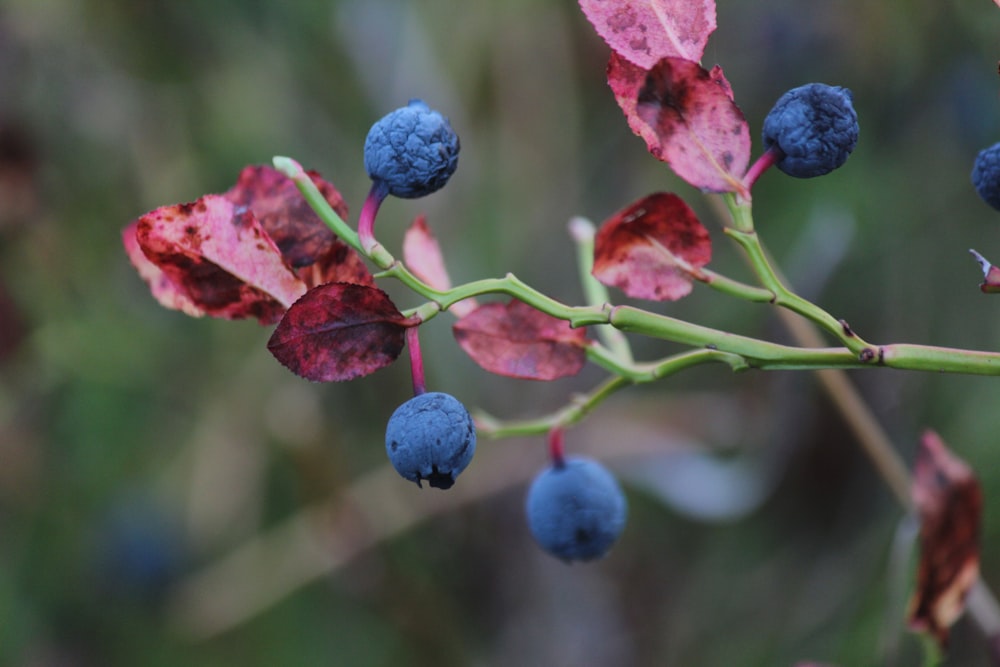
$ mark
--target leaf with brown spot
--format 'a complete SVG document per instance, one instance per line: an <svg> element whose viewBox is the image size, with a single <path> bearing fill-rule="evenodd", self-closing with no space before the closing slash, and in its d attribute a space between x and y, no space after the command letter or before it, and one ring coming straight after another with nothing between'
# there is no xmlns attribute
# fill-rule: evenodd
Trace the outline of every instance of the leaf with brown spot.
<svg viewBox="0 0 1000 667"><path fill-rule="evenodd" d="M192 317L200 317L205 315L205 311L196 305L188 296L186 290L172 280L155 264L148 259L137 242L136 233L139 220L135 220L122 230L122 239L128 258L141 277L148 285L154 298L163 306L169 309L179 310Z"/></svg>
<svg viewBox="0 0 1000 667"><path fill-rule="evenodd" d="M596 235L593 274L603 284L619 288L630 297L673 302L685 296L691 291L692 274L711 260L711 240L708 232L694 213L680 197L671 193L655 193L636 202L615 214L604 223Z"/></svg>
<svg viewBox="0 0 1000 667"><path fill-rule="evenodd" d="M738 192L746 195L742 180L750 160L750 143L749 128L742 113L732 100L730 88L720 69L716 68L709 72L695 62L678 58L663 58L648 71L613 53L608 66L608 82L633 132L644 139L651 154L670 165L677 175L693 186L707 192Z"/></svg>
<svg viewBox="0 0 1000 667"><path fill-rule="evenodd" d="M552 380L577 374L586 362L585 347L587 343L585 328L573 329L568 323L541 312L527 304L515 299L506 304L492 303L481 306L452 326L454 335L461 348L482 368L496 374L521 379Z"/></svg>
<svg viewBox="0 0 1000 667"><path fill-rule="evenodd" d="M308 287L327 282L353 282L358 284L375 285L368 269L356 252L339 239L311 208L292 180L272 167L265 165L251 165L242 169L236 184L223 195L236 205L249 207L278 248L286 262L299 276ZM307 171L308 175L340 218L346 218L348 214L347 206L337 189L314 171Z"/></svg>
<svg viewBox="0 0 1000 667"><path fill-rule="evenodd" d="M979 482L968 465L952 453L936 432L928 430L923 434L915 465L911 494L920 522L920 559L915 593L910 602L909 624L912 629L931 634L942 648L946 648L950 627L963 613L967 594L979 576L981 523L982 519L982 494Z"/></svg>
<svg viewBox="0 0 1000 667"><path fill-rule="evenodd" d="M285 264L280 252L251 211L219 195L207 195L192 203L162 207L140 217L136 225L135 238L144 255L181 291L185 298L206 314L229 319L256 317L263 325L276 322L287 307L305 292L306 286ZM184 301L175 299L179 308L184 309ZM155 279L154 275L147 273L148 278Z"/></svg>
<svg viewBox="0 0 1000 667"><path fill-rule="evenodd" d="M436 290L445 291L451 288L451 281L445 265L439 243L428 226L424 215L419 215L404 234L403 249L404 262L414 275ZM451 305L450 311L460 318L475 310L479 306L473 297Z"/></svg>
<svg viewBox="0 0 1000 667"><path fill-rule="evenodd" d="M581 8L598 33L615 52L641 67L648 68L664 57L673 56L700 62L709 37L716 28L716 8L714 0L578 0Z"/></svg>
<svg viewBox="0 0 1000 667"><path fill-rule="evenodd" d="M411 325L383 291L373 287L348 283L328 283L311 289L288 309L270 338L267 347L277 360L297 375L313 381L344 381L367 375L394 362L404 347L406 328Z"/></svg>

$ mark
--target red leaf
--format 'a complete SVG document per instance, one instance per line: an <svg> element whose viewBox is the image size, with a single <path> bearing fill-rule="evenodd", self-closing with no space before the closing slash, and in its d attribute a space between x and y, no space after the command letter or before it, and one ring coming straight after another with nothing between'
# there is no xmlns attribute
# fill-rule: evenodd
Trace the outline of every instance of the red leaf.
<svg viewBox="0 0 1000 667"><path fill-rule="evenodd" d="M301 377L314 381L344 381L367 375L392 363L402 351L408 322L382 290L373 287L347 283L327 283L313 288L291 306L274 331L268 343L268 349L282 364Z"/></svg>
<svg viewBox="0 0 1000 667"><path fill-rule="evenodd" d="M250 210L236 206L222 195L207 195L192 203L162 207L139 218L135 237L145 256L158 267L195 307L209 315L231 319L255 317L263 324L275 323L287 307L305 292L306 287L284 263L280 252ZM159 288L184 311L184 299L178 299L158 280ZM157 279L151 272L147 272L147 279Z"/></svg>
<svg viewBox="0 0 1000 667"><path fill-rule="evenodd" d="M694 62L677 58L664 58L647 71L612 53L608 68L608 82L633 131L644 139L650 152L658 159L667 162L678 175L693 186L709 192L738 192L746 194L741 180L747 169L750 157L749 128L741 111L733 102L729 85L717 67L710 72Z"/></svg>
<svg viewBox="0 0 1000 667"><path fill-rule="evenodd" d="M691 290L692 272L707 264L711 257L711 240L708 232L693 212L679 196L669 193L654 193L618 212L602 225L595 238L595 256L593 274L603 284L617 287L630 297L664 301L674 301L687 295Z"/></svg>
<svg viewBox="0 0 1000 667"><path fill-rule="evenodd" d="M935 432L927 431L923 436L915 465L912 496L920 521L920 557L916 590L910 604L910 625L913 629L931 633L942 647L946 647L950 627L963 612L966 596L979 575L982 492L978 481L967 464L953 454Z"/></svg>
<svg viewBox="0 0 1000 667"><path fill-rule="evenodd" d="M981 292L989 294L1000 293L1000 267L995 266L984 257L976 251L970 249L969 251L980 265L983 271L984 278L980 286Z"/></svg>
<svg viewBox="0 0 1000 667"><path fill-rule="evenodd" d="M122 232L122 239L128 258L141 277L149 286L152 294L161 305L169 309L179 310L193 317L201 317L206 313L190 299L183 287L173 281L155 264L148 259L139 245L136 234L138 219L127 226Z"/></svg>
<svg viewBox="0 0 1000 667"><path fill-rule="evenodd" d="M373 285L374 279L358 255L335 236L308 205L292 180L269 166L249 166L242 171L235 186L222 195L207 195L193 203L162 207L141 217L123 230L123 243L130 259L161 305L195 316L208 315L232 319L255 317L263 324L274 324L286 309L311 286L333 281ZM344 217L347 208L336 189L313 172L308 174L334 209Z"/></svg>
<svg viewBox="0 0 1000 667"><path fill-rule="evenodd" d="M725 91L730 100L734 100L734 95L732 87L728 80L724 75L720 65L715 65L709 72L709 77Z"/></svg>
<svg viewBox="0 0 1000 667"><path fill-rule="evenodd" d="M568 323L545 314L516 299L506 304L492 303L481 306L455 324L453 330L455 338L466 353L485 370L501 375L522 379L551 380L577 374L585 364L586 329L572 329Z"/></svg>
<svg viewBox="0 0 1000 667"><path fill-rule="evenodd" d="M404 235L403 248L404 262L416 276L436 290L445 291L451 288L451 283L438 242L428 227L425 216L421 215L417 217ZM450 309L459 319L476 309L478 305L475 299L470 298L452 305Z"/></svg>
<svg viewBox="0 0 1000 667"><path fill-rule="evenodd" d="M264 229L279 249L285 261L298 275L308 287L327 282L351 282L359 284L374 285L371 274L359 256L336 236L320 219L310 207L292 180L270 166L258 165L244 168L235 185L223 195L235 204L250 207ZM318 173L309 170L308 175L335 211L343 218L347 217L348 211L344 200L334 186L321 178Z"/></svg>
<svg viewBox="0 0 1000 667"><path fill-rule="evenodd" d="M639 66L648 69L663 57L679 57L694 61L700 61L709 37L716 27L716 9L714 0L578 0L581 8L598 33L615 52Z"/></svg>

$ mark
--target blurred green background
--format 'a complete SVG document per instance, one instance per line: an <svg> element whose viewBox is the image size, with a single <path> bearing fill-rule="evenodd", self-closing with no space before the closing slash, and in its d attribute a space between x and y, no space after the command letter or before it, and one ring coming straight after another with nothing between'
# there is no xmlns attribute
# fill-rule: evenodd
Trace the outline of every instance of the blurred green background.
<svg viewBox="0 0 1000 667"><path fill-rule="evenodd" d="M423 211L442 242L455 280L514 273L560 299L581 300L566 223L575 214L599 220L652 190L676 190L691 202L714 233L714 270L745 279L748 271L720 231L711 205L657 162L629 131L603 79L608 50L573 2L312 1L0 0L0 664L30 667L112 665L790 665L808 659L843 665L917 664L918 644L903 628L914 531L810 375L700 369L616 396L567 436L567 448L604 459L626 483L632 514L620 545L601 563L565 566L535 548L521 516L525 484L547 459L541 439L483 441L471 467L449 493L411 487L386 468L383 423L410 390L405 363L347 385L314 386L287 373L264 349L269 332L253 323L195 320L160 308L127 262L118 237L123 226L149 209L228 189L243 166L288 154L336 184L357 213L368 186L360 157L372 120L417 96L449 115L463 142L460 168L446 189L422 201L388 201L380 218L380 239L395 250L408 221ZM757 227L796 286L871 341L1000 348L1000 301L980 294L970 246L1000 261L1000 217L976 198L968 178L975 152L1000 139L1000 11L992 3L723 1L704 64L721 63L751 126L757 155L759 127L772 102L788 88L813 80L851 87L861 121L861 142L844 169L811 182L768 173L755 191ZM871 370L851 377L908 461L924 428L933 427L978 471L986 498L983 564L985 580L1000 588L1000 383L991 379ZM462 355L441 316L422 335L430 385L505 418L543 415L601 379L599 371L545 385L489 376ZM788 341L773 312L697 288L688 300L651 308L742 333ZM967 619L955 626L949 665L989 665L987 642ZM668 344L636 340L643 359L667 354ZM389 285L401 308L417 303Z"/></svg>

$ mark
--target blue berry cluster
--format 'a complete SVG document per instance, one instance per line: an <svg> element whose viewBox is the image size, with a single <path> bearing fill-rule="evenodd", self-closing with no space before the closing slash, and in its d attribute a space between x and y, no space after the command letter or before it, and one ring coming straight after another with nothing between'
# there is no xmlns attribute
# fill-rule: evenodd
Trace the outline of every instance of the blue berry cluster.
<svg viewBox="0 0 1000 667"><path fill-rule="evenodd" d="M763 143L765 149L778 148L781 157L774 163L783 172L793 177L808 178L824 175L841 166L856 146L859 133L858 118L852 104L852 95L848 89L819 83L811 83L790 90L780 97L765 119L763 127Z"/></svg>
<svg viewBox="0 0 1000 667"><path fill-rule="evenodd" d="M627 505L622 489L609 471L597 461L583 457L569 457L540 472L530 486L526 502L526 512L530 531L538 544L549 553L566 561L587 561L603 557L618 539L625 525Z"/></svg>
<svg viewBox="0 0 1000 667"><path fill-rule="evenodd" d="M463 404L450 394L439 392L428 392L416 396L398 407L388 422L385 439L386 451L393 466L401 476L420 485L424 479L434 488L447 489L453 485L456 477L470 464L476 445L476 433L473 420Z"/></svg>
<svg viewBox="0 0 1000 667"><path fill-rule="evenodd" d="M976 191L985 202L994 208L1000 210L1000 142L978 152L971 174L972 182Z"/></svg>
<svg viewBox="0 0 1000 667"><path fill-rule="evenodd" d="M374 182L383 184L389 194L402 198L418 198L432 193L443 187L456 170L460 143L447 118L417 98L406 106L392 111L374 124L367 135L364 150L364 163L368 174Z"/></svg>

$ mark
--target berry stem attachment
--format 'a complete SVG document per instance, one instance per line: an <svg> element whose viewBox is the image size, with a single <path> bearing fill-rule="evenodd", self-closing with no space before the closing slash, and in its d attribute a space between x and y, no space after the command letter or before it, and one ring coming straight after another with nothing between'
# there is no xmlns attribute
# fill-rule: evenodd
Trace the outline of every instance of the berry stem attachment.
<svg viewBox="0 0 1000 667"><path fill-rule="evenodd" d="M358 227L358 237L365 254L370 256L377 243L374 236L374 225L379 208L389 193L389 189L386 183L380 180L374 180L360 213Z"/></svg>
<svg viewBox="0 0 1000 667"><path fill-rule="evenodd" d="M424 368L418 333L419 326L411 326L406 331L406 343L410 358L412 380L412 384L414 396L418 396L426 392L426 385Z"/></svg>
<svg viewBox="0 0 1000 667"><path fill-rule="evenodd" d="M561 468L565 466L564 441L564 430L561 426L557 426L548 431L548 440L549 454L554 467Z"/></svg>
<svg viewBox="0 0 1000 667"><path fill-rule="evenodd" d="M768 169L781 160L784 154L777 145L771 145L754 163L750 168L744 177L743 184L748 192L756 182Z"/></svg>

